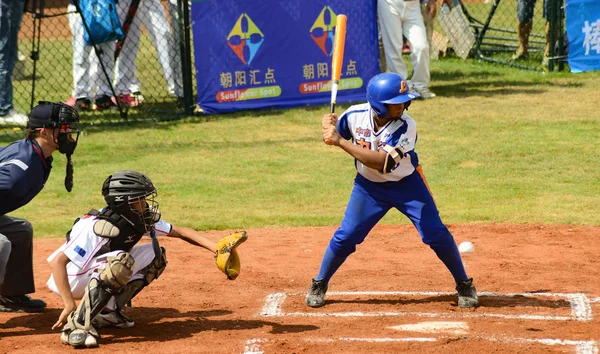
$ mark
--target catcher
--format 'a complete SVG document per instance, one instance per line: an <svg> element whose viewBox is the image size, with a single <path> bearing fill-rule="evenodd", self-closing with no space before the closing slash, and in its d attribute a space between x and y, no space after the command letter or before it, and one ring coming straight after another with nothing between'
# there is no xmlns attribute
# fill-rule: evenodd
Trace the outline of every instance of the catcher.
<svg viewBox="0 0 600 354"><path fill-rule="evenodd" d="M121 312L141 290L161 275L167 264L165 248L159 246L158 237L165 236L178 238L215 253L217 266L233 281L240 273L240 261L235 248L247 239L246 232L239 232L226 237L216 243L207 239L193 229L173 225L161 219L156 198L157 192L149 177L139 172L123 170L114 173L105 180L101 191L108 206L98 210L92 210L82 217L77 219L67 235L67 241L48 258L53 273L47 283L48 288L62 297L64 308L52 329L62 328L61 341L76 348L97 347L100 336L97 329L104 327L129 328L135 324ZM151 242L137 244L145 236L150 236ZM75 299L81 299L77 307Z"/></svg>

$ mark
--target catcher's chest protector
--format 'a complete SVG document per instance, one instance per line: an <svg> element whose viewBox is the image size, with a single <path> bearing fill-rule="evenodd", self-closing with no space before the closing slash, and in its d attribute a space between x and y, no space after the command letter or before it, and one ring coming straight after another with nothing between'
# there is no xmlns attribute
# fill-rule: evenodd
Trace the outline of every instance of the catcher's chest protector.
<svg viewBox="0 0 600 354"><path fill-rule="evenodd" d="M143 233L139 233L130 225L128 221L118 214L106 209L99 211L93 209L87 214L95 216L98 218L94 226L94 232L101 237L108 238L109 242L96 254L98 255L113 251L121 250L127 252L131 250L135 244L137 244L143 235Z"/></svg>

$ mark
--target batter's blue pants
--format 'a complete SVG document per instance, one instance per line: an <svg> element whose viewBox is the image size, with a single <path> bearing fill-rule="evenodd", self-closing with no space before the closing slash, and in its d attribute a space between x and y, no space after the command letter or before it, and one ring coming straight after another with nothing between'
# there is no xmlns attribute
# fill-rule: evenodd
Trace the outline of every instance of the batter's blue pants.
<svg viewBox="0 0 600 354"><path fill-rule="evenodd" d="M423 242L429 246L446 266L452 274L456 281L468 279L457 247L453 237L440 218L439 213L432 196L423 177L418 170L398 182L386 182L380 183L372 182L358 174L355 180L354 187L341 225L335 232L323 261L319 275L328 280L346 258L356 250L356 245L361 244L371 230L391 208L395 208L408 217L416 228ZM332 257L338 259L330 267L326 263Z"/></svg>

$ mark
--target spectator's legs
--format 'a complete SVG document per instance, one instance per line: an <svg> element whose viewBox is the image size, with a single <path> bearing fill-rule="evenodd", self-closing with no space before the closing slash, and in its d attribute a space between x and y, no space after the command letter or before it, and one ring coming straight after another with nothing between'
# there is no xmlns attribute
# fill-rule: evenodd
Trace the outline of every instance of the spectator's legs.
<svg viewBox="0 0 600 354"><path fill-rule="evenodd" d="M165 9L160 0L150 0L148 4L147 20L144 21L157 53L160 65L161 65L169 93L173 96L183 97L183 89L181 81L175 82L174 70L175 66L173 62L173 55L169 52L172 48L173 38L170 31L170 26L165 13Z"/></svg>
<svg viewBox="0 0 600 354"><path fill-rule="evenodd" d="M68 5L68 15L67 15L72 35L73 63L72 74L73 72L73 87L72 96L76 98L93 97L94 86L90 77L90 53L93 48L85 45L84 36L84 28L80 13L75 12L77 8L73 5Z"/></svg>
<svg viewBox="0 0 600 354"><path fill-rule="evenodd" d="M432 38L434 30L433 31L434 23L434 18L431 17L429 11L427 11L427 3L422 3L420 4L421 8L421 12L426 32L426 36L428 44L430 48L430 56L431 54L433 49L432 42Z"/></svg>
<svg viewBox="0 0 600 354"><path fill-rule="evenodd" d="M527 59L528 55L529 38L532 28L533 23L532 22L536 0L517 0L517 29L518 43L519 41L517 52L512 56L512 60Z"/></svg>
<svg viewBox="0 0 600 354"><path fill-rule="evenodd" d="M174 78L177 92L177 85L181 86L181 92L183 92L183 84L181 60L180 37L179 18L177 0L169 0L167 5L171 21L171 24L173 41L170 42L170 49L172 65L174 73ZM188 4L191 6L191 0ZM189 9L189 13L191 14L191 9ZM181 97L184 95L182 93Z"/></svg>
<svg viewBox="0 0 600 354"><path fill-rule="evenodd" d="M430 51L422 15L421 14L420 5L418 1L409 1L405 3L406 8L404 16L403 27L403 32L409 41L411 48L411 58L413 70L413 74L411 80L413 87L419 91L427 89L430 79Z"/></svg>
<svg viewBox="0 0 600 354"><path fill-rule="evenodd" d="M18 33L20 29L24 6L24 0L2 0L0 3L0 116L6 115L13 107L13 97L12 74L15 63L18 58Z"/></svg>
<svg viewBox="0 0 600 354"><path fill-rule="evenodd" d="M405 10L405 2L399 1L393 5L383 0L378 0L377 5L377 9L385 55L387 70L398 74L406 79L407 77L407 68L402 59L402 55L401 51L403 46L403 20L402 16ZM418 2L415 2L418 7Z"/></svg>
<svg viewBox="0 0 600 354"><path fill-rule="evenodd" d="M525 23L518 23L517 29L517 33L519 42L518 53L527 54L528 54L529 39L532 28L533 23L532 22L529 22Z"/></svg>
<svg viewBox="0 0 600 354"><path fill-rule="evenodd" d="M95 73L97 77L95 81L98 85L98 90L97 95L105 95L112 96L111 83L113 79L114 75L114 56L115 42L108 42L98 45L99 49L100 58L103 64L106 71L106 76L103 71L97 57L94 62L97 66Z"/></svg>
<svg viewBox="0 0 600 354"><path fill-rule="evenodd" d="M145 20L145 15L148 10L147 1L140 1L139 6L133 21L129 27L129 30L116 64L115 85L116 89L118 95L141 91L141 84L139 80L136 76L136 59L139 47L141 32L141 27ZM132 0L120 0L117 7L120 21L124 23L131 1Z"/></svg>

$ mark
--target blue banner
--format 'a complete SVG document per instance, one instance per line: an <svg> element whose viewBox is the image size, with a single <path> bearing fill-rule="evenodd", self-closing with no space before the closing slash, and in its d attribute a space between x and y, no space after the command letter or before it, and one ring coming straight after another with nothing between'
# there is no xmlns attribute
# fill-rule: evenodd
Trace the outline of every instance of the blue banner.
<svg viewBox="0 0 600 354"><path fill-rule="evenodd" d="M330 102L331 58L333 49L336 15L343 14L347 16L347 31L342 72L337 99L337 103L365 101L366 84L371 77L380 72L375 0L350 1L346 0L194 0L192 4L192 26L194 41L198 104L207 113L223 113L246 109L273 107L281 108L307 105L324 104Z"/></svg>
<svg viewBox="0 0 600 354"><path fill-rule="evenodd" d="M596 70L600 70L600 1L596 0L566 0L566 26L569 45L568 46L568 62L572 72L582 72Z"/></svg>

